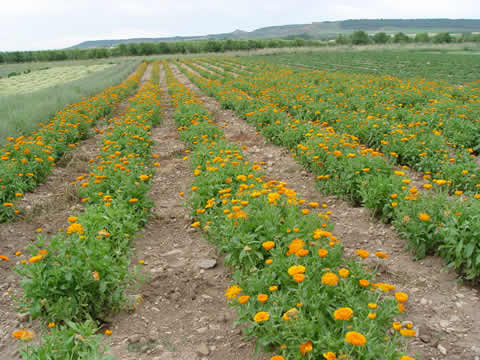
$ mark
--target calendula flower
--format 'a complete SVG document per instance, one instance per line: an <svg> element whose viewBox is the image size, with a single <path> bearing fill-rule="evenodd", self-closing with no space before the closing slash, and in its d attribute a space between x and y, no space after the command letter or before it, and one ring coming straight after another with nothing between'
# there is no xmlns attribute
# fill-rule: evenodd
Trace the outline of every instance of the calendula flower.
<svg viewBox="0 0 480 360"><path fill-rule="evenodd" d="M35 263L43 259L43 256L39 255L35 256L34 256L29 259L30 264L31 263Z"/></svg>
<svg viewBox="0 0 480 360"><path fill-rule="evenodd" d="M398 360L415 360L414 358L404 355Z"/></svg>
<svg viewBox="0 0 480 360"><path fill-rule="evenodd" d="M349 270L347 269L343 269L343 268L338 271L339 275L343 278L347 278L349 275Z"/></svg>
<svg viewBox="0 0 480 360"><path fill-rule="evenodd" d="M430 216L426 213L420 213L418 216L419 219L425 222L429 221L430 220Z"/></svg>
<svg viewBox="0 0 480 360"><path fill-rule="evenodd" d="M286 321L292 320L296 320L298 318L299 314L299 313L298 309L294 308L290 308L283 316L282 314L282 319Z"/></svg>
<svg viewBox="0 0 480 360"><path fill-rule="evenodd" d="M375 252L375 256L377 256L379 258L384 259L388 258L388 255L386 253L382 252Z"/></svg>
<svg viewBox="0 0 480 360"><path fill-rule="evenodd" d="M7 261L9 261L9 258L8 257L4 255L0 255L0 260Z"/></svg>
<svg viewBox="0 0 480 360"><path fill-rule="evenodd" d="M299 350L303 357L304 355L305 357L306 353L314 351L313 350L313 345L312 341L308 341L303 344L301 344Z"/></svg>
<svg viewBox="0 0 480 360"><path fill-rule="evenodd" d="M262 303L265 303L268 299L268 295L266 294L260 294L257 296L257 300Z"/></svg>
<svg viewBox="0 0 480 360"><path fill-rule="evenodd" d="M106 329L108 330L105 330L104 334L107 335L112 335L112 330L110 329Z"/></svg>
<svg viewBox="0 0 480 360"><path fill-rule="evenodd" d="M323 274L321 278L322 283L326 285L332 286L336 286L338 283L339 279L337 275L331 272L326 272L328 273Z"/></svg>
<svg viewBox="0 0 480 360"><path fill-rule="evenodd" d="M75 223L78 219L78 217L72 216L71 216L67 218L67 221L71 223Z"/></svg>
<svg viewBox="0 0 480 360"><path fill-rule="evenodd" d="M359 249L357 250L356 251L357 255L364 259L368 257L369 256L369 252L365 250Z"/></svg>
<svg viewBox="0 0 480 360"><path fill-rule="evenodd" d="M270 316L268 312L257 312L253 319L256 323L261 322L269 320Z"/></svg>
<svg viewBox="0 0 480 360"><path fill-rule="evenodd" d="M351 308L347 307L336 309L333 315L335 320L349 320L351 319L353 315L353 311Z"/></svg>
<svg viewBox="0 0 480 360"><path fill-rule="evenodd" d="M93 279L97 281L100 279L99 273L96 271L95 270L92 274Z"/></svg>
<svg viewBox="0 0 480 360"><path fill-rule="evenodd" d="M229 299L232 299L237 297L237 296L242 290L239 286L235 285L231 285L225 292L225 296Z"/></svg>
<svg viewBox="0 0 480 360"><path fill-rule="evenodd" d="M323 357L327 360L338 360L338 359L335 354L336 353L330 352L326 352L328 353L323 353Z"/></svg>
<svg viewBox="0 0 480 360"><path fill-rule="evenodd" d="M367 341L365 337L365 336L358 332L352 331L348 332L347 332L345 337L345 341L353 345L358 346L363 346Z"/></svg>
<svg viewBox="0 0 480 360"><path fill-rule="evenodd" d="M54 322L50 322L48 325L49 328L53 328L55 325L55 323Z"/></svg>
<svg viewBox="0 0 480 360"><path fill-rule="evenodd" d="M242 295L244 296L240 296L238 299L238 301L240 304L244 304L248 302L250 298L250 296L246 295Z"/></svg>
<svg viewBox="0 0 480 360"><path fill-rule="evenodd" d="M401 329L400 332L401 335L407 337L411 337L415 336L416 332L415 330L407 329Z"/></svg>
<svg viewBox="0 0 480 360"><path fill-rule="evenodd" d="M33 339L35 336L36 335L34 331L26 329L22 329L24 330L18 330L12 333L12 337L27 342Z"/></svg>
<svg viewBox="0 0 480 360"><path fill-rule="evenodd" d="M138 199L134 198L132 198L128 201L131 203L137 203L138 201Z"/></svg>
<svg viewBox="0 0 480 360"><path fill-rule="evenodd" d="M293 276L293 280L298 283L300 283L304 281L305 279L305 275L303 274L296 274L294 275Z"/></svg>
<svg viewBox="0 0 480 360"><path fill-rule="evenodd" d="M67 229L67 234L72 234L77 233L82 234L84 230L83 226L81 224L77 223L72 223Z"/></svg>
<svg viewBox="0 0 480 360"><path fill-rule="evenodd" d="M195 228L199 227L200 226L200 222L198 221L196 222L194 222L191 226Z"/></svg>
<svg viewBox="0 0 480 360"><path fill-rule="evenodd" d="M288 270L288 274L291 276L295 276L293 275L304 273L306 270L305 266L301 265L293 265Z"/></svg>
<svg viewBox="0 0 480 360"><path fill-rule="evenodd" d="M401 323L399 322L394 322L392 325L393 329L397 331L399 331L402 327Z"/></svg>
<svg viewBox="0 0 480 360"><path fill-rule="evenodd" d="M370 312L368 316L369 319L375 319L377 315L375 314L377 313L371 312Z"/></svg>
<svg viewBox="0 0 480 360"><path fill-rule="evenodd" d="M273 292L278 290L278 286L277 285L273 285L269 287L269 291L272 291Z"/></svg>
<svg viewBox="0 0 480 360"><path fill-rule="evenodd" d="M395 298L399 303L403 303L407 301L408 301L408 294L401 292L396 292L395 294Z"/></svg>
<svg viewBox="0 0 480 360"><path fill-rule="evenodd" d="M328 250L323 249L319 249L318 252L319 257L323 257L322 258L327 256L328 254Z"/></svg>
<svg viewBox="0 0 480 360"><path fill-rule="evenodd" d="M264 247L267 251L268 250L272 249L275 245L276 244L272 241L267 241L262 243L263 249Z"/></svg>

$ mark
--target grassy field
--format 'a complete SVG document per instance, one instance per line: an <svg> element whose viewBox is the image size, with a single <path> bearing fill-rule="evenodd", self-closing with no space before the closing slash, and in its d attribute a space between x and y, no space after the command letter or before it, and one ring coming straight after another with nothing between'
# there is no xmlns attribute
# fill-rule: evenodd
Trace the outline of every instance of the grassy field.
<svg viewBox="0 0 480 360"><path fill-rule="evenodd" d="M5 95L20 94L31 93L38 90L77 80L97 72L105 70L110 67L114 66L116 64L105 64L67 66L50 68L43 70L39 70L15 76L0 79L0 96Z"/></svg>
<svg viewBox="0 0 480 360"><path fill-rule="evenodd" d="M85 68L84 64L73 67L69 65L51 69L64 74L58 78L55 86L37 88L37 90L30 89L28 82L17 89L23 89L22 93L0 96L0 116L2 120L0 124L0 139L9 136L14 137L20 135L27 134L34 130L40 122L48 122L51 116L58 110L62 108L67 104L72 104L109 86L118 83L135 70L140 62L140 58L123 59L116 65L111 65L107 67L105 62L100 62L100 65L89 65L97 68L106 67L102 70L91 74L85 73L86 76L76 80L62 83L57 82L73 76L70 72L78 73L76 68L80 67ZM32 90L26 94L26 89ZM32 71L30 75L36 74Z"/></svg>
<svg viewBox="0 0 480 360"><path fill-rule="evenodd" d="M320 51L307 53L287 54L280 54L259 57L257 59L277 64L292 65L330 71L337 71L351 73L368 73L378 75L386 74L402 78L423 77L432 80L442 79L451 84L458 84L480 80L480 56L478 51L469 51L461 50L457 51L453 48L410 50L399 48L389 51L368 48L364 51Z"/></svg>

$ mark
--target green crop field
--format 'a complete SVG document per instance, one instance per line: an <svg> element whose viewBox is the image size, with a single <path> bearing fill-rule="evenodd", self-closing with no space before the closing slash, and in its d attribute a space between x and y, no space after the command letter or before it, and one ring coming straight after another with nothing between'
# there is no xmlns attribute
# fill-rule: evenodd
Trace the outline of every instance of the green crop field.
<svg viewBox="0 0 480 360"><path fill-rule="evenodd" d="M76 80L92 74L106 69L115 65L105 63L103 64L70 66L68 66L49 68L44 70L40 70L0 79L0 96L3 95L20 94L31 93L37 90L54 86Z"/></svg>
<svg viewBox="0 0 480 360"><path fill-rule="evenodd" d="M258 59L272 63L312 68L328 71L335 71L351 73L368 73L378 75L386 74L402 78L423 77L432 80L444 80L452 84L459 84L480 80L480 56L478 51L418 51L398 50L388 51L384 50L352 51L322 51L299 54L287 54L257 57Z"/></svg>

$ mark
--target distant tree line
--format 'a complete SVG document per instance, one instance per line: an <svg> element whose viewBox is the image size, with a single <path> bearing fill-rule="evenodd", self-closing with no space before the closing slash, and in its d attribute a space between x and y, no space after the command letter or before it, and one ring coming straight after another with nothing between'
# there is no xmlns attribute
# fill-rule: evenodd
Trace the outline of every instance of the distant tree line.
<svg viewBox="0 0 480 360"><path fill-rule="evenodd" d="M362 29L366 31L373 31L387 28L420 29L430 30L434 33L436 29L447 29L453 32L472 31L479 28L480 24L480 19L362 19L353 19L339 22L342 29L351 30Z"/></svg>
<svg viewBox="0 0 480 360"><path fill-rule="evenodd" d="M210 40L179 41L171 42L151 42L120 44L114 47L108 48L75 49L28 51L0 52L0 63L13 63L32 62L51 61L74 60L97 59L122 56L143 56L167 54L191 54L207 52L214 52L219 53L228 51L243 50L250 50L268 48L300 47L309 46L324 46L326 43L303 36L298 38L286 39L250 39L246 40L240 39Z"/></svg>
<svg viewBox="0 0 480 360"><path fill-rule="evenodd" d="M458 37L452 36L450 33L446 32L439 33L433 36L429 36L429 34L425 32L421 33L417 33L414 37L411 37L402 32L397 32L396 34L390 35L384 32L376 32L373 36L369 36L364 30L358 30L349 35L339 34L335 39L336 44L348 44L357 45L378 44L397 43L432 43L436 44L449 43L480 42L480 34L463 33Z"/></svg>
<svg viewBox="0 0 480 360"><path fill-rule="evenodd" d="M122 43L117 46L108 48L104 47L85 49L75 49L28 51L0 52L0 63L15 63L72 60L98 59L123 56L142 56L172 54L192 54L208 52L219 53L240 50L252 50L268 48L303 47L317 47L331 45L324 41L315 39L307 33L293 36L289 36L285 39L247 39L197 40L162 42ZM384 32L379 32L370 37L364 30L358 30L349 35L339 34L335 40L335 44L349 44L356 45L398 43L427 43L480 42L480 34L464 33L457 38L448 33L440 33L431 37L426 33L419 33L414 37L410 37L402 32L391 35Z"/></svg>

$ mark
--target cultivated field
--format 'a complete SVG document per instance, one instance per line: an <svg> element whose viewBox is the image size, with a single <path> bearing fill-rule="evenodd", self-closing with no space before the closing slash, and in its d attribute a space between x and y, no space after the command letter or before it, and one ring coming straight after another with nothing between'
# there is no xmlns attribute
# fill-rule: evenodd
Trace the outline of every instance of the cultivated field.
<svg viewBox="0 0 480 360"><path fill-rule="evenodd" d="M247 57L191 57L123 63L121 77L72 105L59 104L55 117L42 116L42 124L9 136L1 150L0 175L0 274L6 279L0 304L2 351L9 359L258 359L281 360L318 359L394 360L429 359L474 359L480 355L480 326L478 281L480 277L480 160L480 111L478 55L362 51ZM89 76L98 79L121 65L114 65Z"/></svg>

